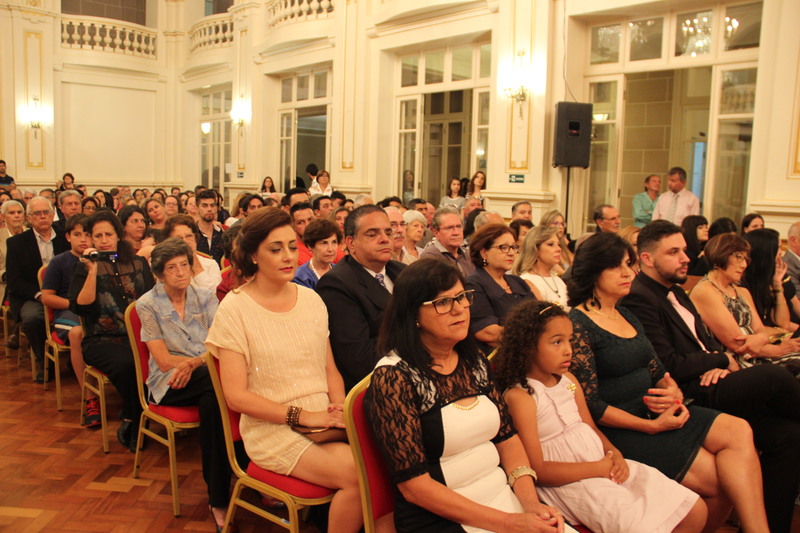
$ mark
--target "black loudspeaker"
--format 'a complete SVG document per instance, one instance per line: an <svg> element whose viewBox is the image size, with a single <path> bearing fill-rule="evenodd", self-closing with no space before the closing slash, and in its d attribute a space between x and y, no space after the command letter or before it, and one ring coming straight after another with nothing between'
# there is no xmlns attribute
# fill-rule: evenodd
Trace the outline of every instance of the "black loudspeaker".
<svg viewBox="0 0 800 533"><path fill-rule="evenodd" d="M593 105L589 103L559 102L556 106L556 115L553 166L579 167L588 168L590 161L590 155Z"/></svg>

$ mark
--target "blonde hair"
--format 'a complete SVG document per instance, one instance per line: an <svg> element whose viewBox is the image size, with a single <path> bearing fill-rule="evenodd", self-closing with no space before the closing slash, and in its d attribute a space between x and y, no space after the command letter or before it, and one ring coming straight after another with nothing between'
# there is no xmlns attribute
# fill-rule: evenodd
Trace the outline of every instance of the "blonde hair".
<svg viewBox="0 0 800 533"><path fill-rule="evenodd" d="M559 245L561 249L561 256L562 266L567 267L571 265L575 255L569 250L566 235L566 227L564 226L562 235L559 238ZM561 217L566 222L564 215L559 210L555 209L543 214L542 218L540 219L539 226L545 226L550 227L557 217Z"/></svg>
<svg viewBox="0 0 800 533"><path fill-rule="evenodd" d="M558 229L552 226L547 226L539 225L527 233L523 242L521 250L514 264L512 271L514 275L520 275L528 272L532 270L538 258L538 249L540 245L557 235Z"/></svg>
<svg viewBox="0 0 800 533"><path fill-rule="evenodd" d="M624 228L619 231L618 235L635 248L637 243L635 239L631 243L631 237L637 234L641 231L641 228L632 225Z"/></svg>

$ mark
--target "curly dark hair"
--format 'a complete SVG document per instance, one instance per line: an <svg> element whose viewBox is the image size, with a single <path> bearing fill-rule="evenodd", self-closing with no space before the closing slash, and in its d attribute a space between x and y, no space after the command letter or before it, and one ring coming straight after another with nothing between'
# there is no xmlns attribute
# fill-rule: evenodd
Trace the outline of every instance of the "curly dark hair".
<svg viewBox="0 0 800 533"><path fill-rule="evenodd" d="M502 392L519 385L529 392L533 392L527 383L527 375L531 367L531 361L535 354L539 339L550 320L556 317L568 318L564 309L556 303L529 300L515 307L506 317L497 352L492 361L495 373L495 378L498 388Z"/></svg>
<svg viewBox="0 0 800 533"><path fill-rule="evenodd" d="M591 235L577 250L572 267L572 275L567 282L568 292L568 303L569 307L575 307L591 299L599 309L601 304L594 296L596 283L603 271L619 266L623 259L627 256L630 265L634 264L636 259L635 253L631 245L616 234L604 232Z"/></svg>

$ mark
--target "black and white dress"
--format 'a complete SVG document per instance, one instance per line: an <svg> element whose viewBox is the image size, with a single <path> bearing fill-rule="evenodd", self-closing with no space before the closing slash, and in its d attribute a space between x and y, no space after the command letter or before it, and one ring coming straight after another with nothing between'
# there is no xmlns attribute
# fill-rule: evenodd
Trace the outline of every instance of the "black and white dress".
<svg viewBox="0 0 800 533"><path fill-rule="evenodd" d="M447 376L435 372L425 375L395 354L379 360L375 370L365 400L369 420L388 463L392 481L398 484L427 473L435 480L474 502L507 512L523 512L522 506L509 485L495 445L516 434L505 405L491 380L487 361L481 356L475 368L471 368L460 358L455 370ZM395 525L398 532L478 532L484 530L455 523L406 501L397 489L395 495ZM473 401L465 406L453 402L469 397Z"/></svg>

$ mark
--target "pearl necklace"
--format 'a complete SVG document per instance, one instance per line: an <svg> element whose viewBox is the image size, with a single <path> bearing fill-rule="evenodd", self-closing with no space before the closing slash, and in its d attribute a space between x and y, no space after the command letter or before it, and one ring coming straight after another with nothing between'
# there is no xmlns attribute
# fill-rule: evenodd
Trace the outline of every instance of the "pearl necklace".
<svg viewBox="0 0 800 533"><path fill-rule="evenodd" d="M311 270L316 276L319 280L321 278L321 274L317 271L313 264L313 259L310 259L309 262L309 267ZM327 269L326 271L322 274L327 273Z"/></svg>

